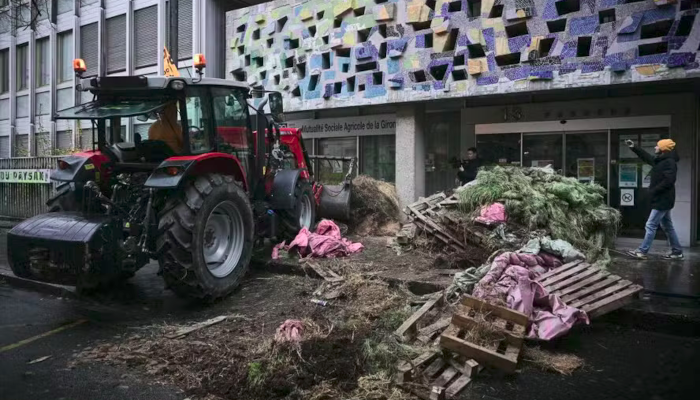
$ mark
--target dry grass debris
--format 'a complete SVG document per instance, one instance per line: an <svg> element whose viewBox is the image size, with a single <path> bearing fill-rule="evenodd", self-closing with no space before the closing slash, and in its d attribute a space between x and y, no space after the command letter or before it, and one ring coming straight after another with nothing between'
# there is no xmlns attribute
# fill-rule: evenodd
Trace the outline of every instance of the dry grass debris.
<svg viewBox="0 0 700 400"><path fill-rule="evenodd" d="M585 362L580 357L570 354L554 353L544 350L539 347L525 347L523 359L545 370L553 371L565 375L570 375L577 369L583 366Z"/></svg>
<svg viewBox="0 0 700 400"><path fill-rule="evenodd" d="M400 205L395 186L389 182L380 181L365 175L360 175L353 179L353 189L351 201L352 219L355 223L354 232L362 236L370 235L383 236L394 236L400 228L399 222L401 217Z"/></svg>

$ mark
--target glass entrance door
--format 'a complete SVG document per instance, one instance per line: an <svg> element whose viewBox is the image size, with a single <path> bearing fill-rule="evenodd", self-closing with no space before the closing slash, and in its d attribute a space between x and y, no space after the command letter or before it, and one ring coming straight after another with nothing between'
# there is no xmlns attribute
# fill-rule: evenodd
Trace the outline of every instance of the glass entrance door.
<svg viewBox="0 0 700 400"><path fill-rule="evenodd" d="M600 132L586 132L566 133L565 140L565 176L577 178L581 182L593 182L608 189L608 131L602 131Z"/></svg>
<svg viewBox="0 0 700 400"><path fill-rule="evenodd" d="M649 183L648 177L651 166L642 162L624 143L625 139L634 141L635 145L652 154L657 141L669 137L668 128L647 128L645 129L623 129L611 131L611 185L609 193L611 206L620 210L622 215L622 226L620 230L620 236L639 238L644 236L644 226L651 210L650 203L650 197L648 189ZM657 232L657 239L661 240L666 238L660 228Z"/></svg>
<svg viewBox="0 0 700 400"><path fill-rule="evenodd" d="M536 133L523 135L523 147L522 158L524 167L545 167L549 165L557 172L560 173L563 165L563 136L561 132L553 133Z"/></svg>

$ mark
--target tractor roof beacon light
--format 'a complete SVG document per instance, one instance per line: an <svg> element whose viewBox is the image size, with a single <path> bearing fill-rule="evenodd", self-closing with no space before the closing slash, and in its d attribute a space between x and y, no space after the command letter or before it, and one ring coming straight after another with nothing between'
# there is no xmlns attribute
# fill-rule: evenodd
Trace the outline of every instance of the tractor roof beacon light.
<svg viewBox="0 0 700 400"><path fill-rule="evenodd" d="M82 76L86 71L86 64L84 60L79 58L73 60L73 68L75 73L78 78L82 78Z"/></svg>
<svg viewBox="0 0 700 400"><path fill-rule="evenodd" d="M203 70L206 66L206 59L204 55L200 53L198 53L194 55L193 60L193 65L195 69L197 74L199 75L199 80L197 81L201 81L203 73Z"/></svg>

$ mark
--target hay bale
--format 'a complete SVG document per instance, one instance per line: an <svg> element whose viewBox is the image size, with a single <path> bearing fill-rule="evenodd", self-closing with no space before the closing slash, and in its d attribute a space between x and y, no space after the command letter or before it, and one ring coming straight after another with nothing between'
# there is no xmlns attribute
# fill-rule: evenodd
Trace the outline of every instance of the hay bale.
<svg viewBox="0 0 700 400"><path fill-rule="evenodd" d="M365 175L360 175L353 180L353 189L351 201L351 210L352 219L356 233L362 235L394 235L400 228L399 224L400 216L400 205L395 186L389 182L380 181Z"/></svg>

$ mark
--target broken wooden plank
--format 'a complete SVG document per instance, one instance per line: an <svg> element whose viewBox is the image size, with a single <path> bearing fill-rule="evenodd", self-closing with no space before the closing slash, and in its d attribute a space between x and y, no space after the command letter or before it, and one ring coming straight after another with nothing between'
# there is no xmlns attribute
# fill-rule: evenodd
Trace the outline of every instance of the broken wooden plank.
<svg viewBox="0 0 700 400"><path fill-rule="evenodd" d="M448 399L456 396L471 382L471 378L465 375L462 375L446 388L446 396Z"/></svg>
<svg viewBox="0 0 700 400"><path fill-rule="evenodd" d="M430 379L437 375L445 366L446 364L443 358L441 356L440 358L436 358L425 370L423 373L428 379Z"/></svg>
<svg viewBox="0 0 700 400"><path fill-rule="evenodd" d="M448 366L443 372L432 384L433 386L444 387L458 374L458 370L451 366Z"/></svg>
<svg viewBox="0 0 700 400"><path fill-rule="evenodd" d="M584 287L607 277L609 274L605 272L601 271L594 275L579 282L575 284L562 289L556 290L550 293L557 295L561 297L571 294Z"/></svg>
<svg viewBox="0 0 700 400"><path fill-rule="evenodd" d="M443 329L448 327L450 324L450 318L443 318L434 323L423 328L418 331L418 338L421 342L426 343L430 341L435 333Z"/></svg>
<svg viewBox="0 0 700 400"><path fill-rule="evenodd" d="M528 322L528 317L525 315L517 311L494 305L468 295L465 295L462 300L462 304L472 308L478 312L489 312L494 315L523 326L527 326Z"/></svg>
<svg viewBox="0 0 700 400"><path fill-rule="evenodd" d="M201 322L189 327L180 329L174 333L166 336L167 339L172 339L187 335L193 332L203 328L208 327L226 320L229 316L218 316L205 321Z"/></svg>
<svg viewBox="0 0 700 400"><path fill-rule="evenodd" d="M410 317L395 331L395 335L396 335L403 340L407 334L411 334L415 333L416 327L417 322L429 311L437 304L441 302L443 296L442 291L438 293L433 295L431 299L428 301L417 311Z"/></svg>
<svg viewBox="0 0 700 400"><path fill-rule="evenodd" d="M415 368L426 364L434 359L439 353L438 351L427 351L409 362L404 362L399 365L398 369L401 371L409 371Z"/></svg>
<svg viewBox="0 0 700 400"><path fill-rule="evenodd" d="M445 400L445 388L440 386L433 386L431 390L430 399L431 400Z"/></svg>
<svg viewBox="0 0 700 400"><path fill-rule="evenodd" d="M538 281L541 284L546 287L548 287L556 283L564 280L590 267L590 265L584 263L555 275Z"/></svg>
<svg viewBox="0 0 700 400"><path fill-rule="evenodd" d="M328 268L324 267L317 263L309 261L306 261L305 265L307 265L323 279L328 282L339 282L344 281L344 278L339 276Z"/></svg>
<svg viewBox="0 0 700 400"><path fill-rule="evenodd" d="M456 325L462 328L469 329L479 326L482 322L475 320L460 310L458 310L452 314L452 324ZM509 343L521 348L524 338L523 334L518 333L520 332L524 332L524 329L520 330L520 328L517 332L505 330L505 327L507 322L501 318L502 324L502 332L505 336L505 338Z"/></svg>
<svg viewBox="0 0 700 400"><path fill-rule="evenodd" d="M443 334L441 337L440 346L446 349L462 355L466 357L474 359L481 363L487 364L500 369L508 373L514 373L517 366L517 356L513 357L511 353L506 349L506 356L495 351L466 341L450 335Z"/></svg>

